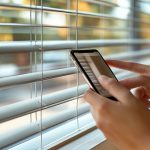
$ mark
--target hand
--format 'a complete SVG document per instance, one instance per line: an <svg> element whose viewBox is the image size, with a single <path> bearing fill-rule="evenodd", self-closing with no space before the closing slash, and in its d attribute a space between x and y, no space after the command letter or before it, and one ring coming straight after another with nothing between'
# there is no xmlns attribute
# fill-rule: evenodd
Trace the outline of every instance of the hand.
<svg viewBox="0 0 150 150"><path fill-rule="evenodd" d="M114 79L106 77L107 76L101 76L100 81L101 84L104 88L108 90L111 95L115 97L118 101L113 101L107 98L102 96L91 90L87 91L84 96L84 98L91 106L91 108L92 114L96 122L98 128L100 128L104 133L108 140L114 144L118 149L123 150L149 150L150 148L150 111L139 101L131 94L129 90Z"/></svg>
<svg viewBox="0 0 150 150"><path fill-rule="evenodd" d="M150 100L149 102L150 96L150 66L141 64L139 64L131 62L127 62L115 60L107 60L107 63L112 66L115 67L122 69L123 69L134 72L138 74L138 76L133 78L130 78L120 81L123 85L130 89L135 88L135 96L139 99L143 101L141 102L144 102L149 109L150 105Z"/></svg>

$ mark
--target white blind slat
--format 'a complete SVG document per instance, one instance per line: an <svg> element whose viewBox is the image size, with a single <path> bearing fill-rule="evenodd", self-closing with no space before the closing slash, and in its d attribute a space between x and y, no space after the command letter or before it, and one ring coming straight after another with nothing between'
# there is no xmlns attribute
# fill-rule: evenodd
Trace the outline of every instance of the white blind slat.
<svg viewBox="0 0 150 150"><path fill-rule="evenodd" d="M12 104L1 107L0 108L0 122L2 122L11 119L21 116L25 115L25 114L33 112L39 110L41 106L41 97L37 97L32 99L26 100ZM46 106L56 105L57 103L61 103L66 100L68 100L77 96L77 91L77 87L72 87L74 88L64 89L66 90L57 91L57 92L45 95L43 95L42 99L42 103L43 109ZM78 94L81 95L87 90L88 86L86 85L82 85L78 87L79 92Z"/></svg>
<svg viewBox="0 0 150 150"><path fill-rule="evenodd" d="M67 75L73 74L77 72L77 69L74 67L69 67L71 68L57 69L58 70L45 71L43 72L43 76L42 76L42 72L37 72L25 74L13 76L8 77L0 78L0 87L10 86L22 84L25 84L33 82L40 81L42 77L43 78L43 80L55 78Z"/></svg>
<svg viewBox="0 0 150 150"><path fill-rule="evenodd" d="M120 40L114 39L109 39L105 40L79 40L78 43L78 48L82 49L87 48L105 47L106 46L119 46L134 45L138 45L145 44L149 45L150 44L150 40L148 39L142 39L144 40L138 39L118 39ZM31 42L25 41L17 42L13 41L15 42L1 42L0 45L0 53L13 52L25 52L36 51L40 51L41 47L41 42L39 41L37 41L31 45ZM43 47L44 51L57 50L74 49L76 46L76 41L74 40L70 40L72 41L47 41L43 42Z"/></svg>
<svg viewBox="0 0 150 150"><path fill-rule="evenodd" d="M0 133L1 138L0 143L0 148L3 148L11 144L13 144L13 143L21 140L39 132L41 127L40 126L40 121L38 122L30 124L32 125L27 125L21 128L16 131L16 130L12 132L9 134L3 134L1 135ZM49 117L49 118L43 120L43 126L42 124L43 130L49 128L53 127L53 126L61 123L70 119L74 118L76 114L76 110L67 110L62 113L58 115L54 115L53 117ZM81 115L88 112L89 110L89 106L87 105L82 105L84 106L80 106L78 110L78 115Z"/></svg>

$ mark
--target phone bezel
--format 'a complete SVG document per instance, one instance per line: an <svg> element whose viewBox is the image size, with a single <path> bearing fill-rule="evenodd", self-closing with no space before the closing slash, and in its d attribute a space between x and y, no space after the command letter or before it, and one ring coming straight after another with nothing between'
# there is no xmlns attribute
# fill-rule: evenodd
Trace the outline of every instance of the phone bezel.
<svg viewBox="0 0 150 150"><path fill-rule="evenodd" d="M116 80L118 81L116 77L106 62L98 50L94 49L90 49L86 50L71 50L70 53L72 57L75 61L77 66L80 68L81 72L83 72L83 73L91 86L93 89L94 90L98 93L100 94L95 86L92 81L89 77L80 63L74 53L92 53L97 52L104 62L113 75ZM116 101L116 97L115 99L113 96L107 98L111 98L111 99Z"/></svg>

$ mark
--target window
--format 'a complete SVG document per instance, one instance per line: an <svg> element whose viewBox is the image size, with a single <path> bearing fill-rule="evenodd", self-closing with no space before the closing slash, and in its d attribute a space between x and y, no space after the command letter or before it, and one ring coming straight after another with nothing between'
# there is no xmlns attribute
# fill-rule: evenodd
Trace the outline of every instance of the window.
<svg viewBox="0 0 150 150"><path fill-rule="evenodd" d="M84 101L82 96L88 87L77 68L74 65L70 58L69 49L77 49L96 48L103 54L105 58L110 58L137 61L144 63L149 63L150 53L149 49L150 45L150 36L149 32L150 24L150 12L149 10L150 2L145 0L56 0L1 0L0 5L0 67L1 71L0 76L0 149L4 148L16 150L21 149L33 149L48 148L59 143L75 133L90 128L95 125L89 110L89 106ZM119 79L124 78L133 74L115 69L113 70Z"/></svg>

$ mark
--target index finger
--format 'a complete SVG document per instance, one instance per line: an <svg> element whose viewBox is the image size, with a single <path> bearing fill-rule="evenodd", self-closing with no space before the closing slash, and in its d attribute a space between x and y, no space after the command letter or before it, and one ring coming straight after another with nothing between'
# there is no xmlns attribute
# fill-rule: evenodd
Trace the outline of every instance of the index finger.
<svg viewBox="0 0 150 150"><path fill-rule="evenodd" d="M150 73L149 69L150 71L150 66L136 63L132 62L128 62L117 60L106 60L107 63L112 66L115 67L122 69L123 69L137 73L144 75L149 75Z"/></svg>
<svg viewBox="0 0 150 150"><path fill-rule="evenodd" d="M136 88L136 87L145 86L145 78L141 76L137 76L139 77L134 77L121 80L120 83L122 84L129 89Z"/></svg>

